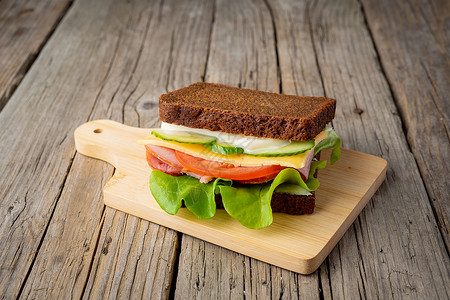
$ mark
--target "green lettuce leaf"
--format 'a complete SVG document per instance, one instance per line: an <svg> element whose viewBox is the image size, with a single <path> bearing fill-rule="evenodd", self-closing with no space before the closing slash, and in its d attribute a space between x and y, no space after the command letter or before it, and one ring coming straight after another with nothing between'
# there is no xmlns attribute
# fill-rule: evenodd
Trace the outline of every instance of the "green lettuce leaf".
<svg viewBox="0 0 450 300"><path fill-rule="evenodd" d="M219 188L225 210L227 211L229 215L239 221L243 225L252 229L260 229L268 226L273 222L272 210L270 205L272 192L270 190L270 185L260 184L253 185L248 185L241 187L220 186Z"/></svg>
<svg viewBox="0 0 450 300"><path fill-rule="evenodd" d="M339 160L340 156L341 139L337 136L336 132L334 131L332 127L327 127L323 130L328 133L328 134L327 138L326 138L317 144L314 149L314 155L315 155L321 151L327 149L333 149L331 153L330 161L332 165Z"/></svg>
<svg viewBox="0 0 450 300"><path fill-rule="evenodd" d="M214 216L216 212L215 193L218 185L231 185L231 180L221 179L218 178L206 184L200 183L199 179L186 175L177 177L166 174L158 170L152 170L150 177L150 189L152 194L157 202L163 210L172 215L176 214L181 206L183 199L187 208L199 218L204 219L210 218Z"/></svg>

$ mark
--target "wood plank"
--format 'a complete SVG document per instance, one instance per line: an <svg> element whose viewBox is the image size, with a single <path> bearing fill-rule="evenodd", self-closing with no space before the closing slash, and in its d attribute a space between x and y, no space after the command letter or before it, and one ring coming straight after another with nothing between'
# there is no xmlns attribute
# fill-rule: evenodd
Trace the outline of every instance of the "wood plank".
<svg viewBox="0 0 450 300"><path fill-rule="evenodd" d="M0 160L2 191L2 206L9 207L7 212L2 210L1 236L0 245L2 262L0 280L1 298L16 298L23 290L27 296L49 294L57 295L60 291L65 295L70 295L74 289L82 289L84 285L93 252L95 248L101 215L99 196L101 188L85 188L91 183L100 183L111 175L113 169L95 162L83 163L86 172L91 170L104 175L93 181L86 173L69 174L75 152L72 138L74 129L89 118L102 82L107 75L118 38L114 33L115 25L105 22L105 14L99 16L94 12L102 10L94 5L84 14L72 10L52 37L8 104L0 114L1 139L0 148L4 154ZM28 289L23 282L30 276L39 288ZM55 248L47 248L42 241L46 233L53 242L49 244ZM66 290L54 289L54 282L64 282ZM29 270L35 264L43 275L34 274ZM102 33L109 33L108 37L99 42L98 37ZM84 67L78 72L74 72L81 61ZM56 216L51 228L48 224L52 216ZM41 258L35 261L36 255L42 248ZM79 224L80 216L85 216L85 223ZM66 181L70 188L62 194ZM54 206L62 199L61 205L57 211ZM81 179L80 185L71 178ZM78 17L80 24L72 26ZM77 257L65 256L77 253ZM103 23L108 26L95 26Z"/></svg>
<svg viewBox="0 0 450 300"><path fill-rule="evenodd" d="M153 11L160 11L164 13L157 19L152 20L148 26L150 29L142 53L142 60L133 75L146 81L150 81L148 71L162 59L162 55L154 55L154 53L165 53L167 61L166 70L153 70L155 79L160 82L139 84L137 90L126 104L124 114L125 124L127 119L139 118L140 127L148 127L160 124L157 109L159 95L169 89L177 88L201 80L204 72L212 15L212 4L205 1L181 5L176 1L167 1L158 9L147 7ZM103 255L102 251L98 248L84 298L109 297L155 298L156 299L169 297L173 274L173 269L178 249L178 237L173 231L160 227L157 231L168 232L164 235L166 242L160 246L161 252L171 253L160 257L145 250L143 254L137 255L132 251L116 251L109 256ZM105 227L105 233L101 236L100 245L108 245L107 233L109 229ZM142 244L135 236L132 243L139 245L144 249L149 249L147 244ZM113 70L120 77L121 67L119 66ZM197 8L195 12L188 9L191 5ZM124 268L130 264L138 267L128 267L128 271ZM146 108L150 103L152 108L151 112ZM126 233L120 233L125 230L117 230L120 234L126 236ZM125 94L117 98L129 96L124 92L118 92ZM121 226L122 222L117 222L117 226ZM158 234L157 242L162 236ZM125 218L135 218L129 215ZM129 277L129 272L135 275ZM145 96L140 98L145 91ZM134 111L137 106L138 112ZM143 283L142 277L146 279Z"/></svg>
<svg viewBox="0 0 450 300"><path fill-rule="evenodd" d="M212 15L212 5L202 0L192 4L198 9L194 14L174 1L167 1L160 7L156 6L136 7L136 15L140 8L149 11L142 15L149 15L151 11L163 13L150 19L140 60L136 61L136 70L128 75L137 84L135 89L129 89L121 83L117 85L119 90L109 109L112 114L122 108L125 123L132 124L137 123L143 127L149 127L148 123L159 123L157 102L160 94L176 86L182 86L201 79L204 70L205 60ZM104 228L98 245L104 245L98 248L84 296L84 298L100 297L165 298L169 297L178 245L178 237L175 232L152 224L157 229L150 240L150 233L130 230L129 220L138 219L127 215ZM122 79L122 71L125 66L119 64L110 71L112 75ZM104 255L102 247L108 247L110 231L114 234L110 255ZM159 68L151 68L159 64L162 59L165 63ZM175 75L172 70L178 68L182 70ZM113 210L107 209L107 217L112 214ZM138 223L147 224L147 222L140 219ZM127 46L121 51L128 52ZM157 248L148 243L156 243ZM124 214L114 212L115 216ZM144 250L132 250L137 247ZM123 53L128 57L134 55ZM158 56L154 53L164 53ZM159 250L163 255L157 255ZM136 42L141 40L133 38ZM113 82L110 89L114 88ZM123 60L123 64L129 63Z"/></svg>
<svg viewBox="0 0 450 300"><path fill-rule="evenodd" d="M48 0L42 1L20 0L5 0L0 2L0 58L0 70L2 70L0 76L0 112L6 104L14 91L48 39L70 6L72 1L68 0Z"/></svg>
<svg viewBox="0 0 450 300"><path fill-rule="evenodd" d="M170 292L171 281L178 248L177 232L115 210L107 208L100 238L89 279L83 298L85 299L106 297L117 298L167 298Z"/></svg>
<svg viewBox="0 0 450 300"><path fill-rule="evenodd" d="M2 212L0 251L2 260L0 283L0 296L8 298L16 297L20 292L22 297L81 297L85 291L87 296L106 291L111 295L143 295L165 297L170 293L171 277L174 269L178 239L175 232L109 209L102 214L101 191L103 181L110 178L114 168L103 163L74 155L73 132L78 125L92 118L109 118L138 126L149 126L156 122L158 96L165 91L168 84L186 85L201 78L204 69L212 6L199 1L203 9L191 14L185 10L177 10L175 1L160 5L160 1L150 4L143 1L133 3L77 1L21 84L9 103L0 114L0 148L4 154L0 159L1 181L2 207L10 207ZM175 66L186 71L180 79L169 79ZM148 272L148 268L157 268L159 273ZM88 174L97 174L95 180ZM199 39L190 39L192 34Z"/></svg>
<svg viewBox="0 0 450 300"><path fill-rule="evenodd" d="M438 220L438 224L448 250L450 246L450 188L446 174L450 174L450 142L449 138L450 118L450 107L448 99L450 92L450 62L449 58L450 40L450 28L447 21L450 16L450 2L445 0L439 1L409 1L400 2L382 1L362 1L368 24L379 54L382 66L394 95L407 135L407 139L418 165L434 210ZM398 18L399 14L405 17Z"/></svg>
<svg viewBox="0 0 450 300"><path fill-rule="evenodd" d="M295 273L278 268L254 259L248 258L231 251L215 246L203 241L183 235L179 263L175 297L179 299L190 298L209 298L219 295L224 298L235 298L239 297L265 299L279 298L293 296L289 299L304 298L319 298L319 284L317 272L310 276L302 277ZM214 82L269 91L279 92L279 80L274 30L270 10L266 3L262 1L216 1L214 24L205 81ZM220 272L215 271L220 260ZM281 273L283 277L277 277Z"/></svg>
<svg viewBox="0 0 450 300"><path fill-rule="evenodd" d="M79 298L84 287L93 255L97 246L97 238L104 223L102 219L104 208L101 198L101 190L97 186L104 184L112 174L112 168L94 160L84 160L80 155L76 155L73 162L73 166L79 166L83 167L84 172L69 172L63 190L59 199L42 243L40 247L29 275L23 285L23 289L20 293L21 298L30 298L43 299L48 297L63 298L70 296Z"/></svg>
<svg viewBox="0 0 450 300"><path fill-rule="evenodd" d="M436 228L436 223L422 182L413 157L402 133L401 123L387 83L382 73L358 2L350 0L337 2L324 0L315 2L304 11L296 11L292 0L289 5L271 1L275 15L288 12L298 16L311 25L297 24L295 28L284 18L276 18L279 46L283 30L286 37L292 28L302 31L310 29L314 52L306 52L305 61L316 61L323 83L325 94L338 100L338 107L334 124L346 147L381 156L389 161L388 179L363 212L329 257L329 263L320 270L324 298L386 298L406 296L413 298L447 298L449 277L447 267L449 260L442 239ZM316 86L321 84L317 79L306 75L296 82L298 88L283 80L285 73L281 72L283 91L290 93L300 89L301 85ZM280 67L289 73L291 64L298 64L291 56L280 57ZM307 74L312 66L300 68ZM355 113L355 108L363 109L363 114Z"/></svg>

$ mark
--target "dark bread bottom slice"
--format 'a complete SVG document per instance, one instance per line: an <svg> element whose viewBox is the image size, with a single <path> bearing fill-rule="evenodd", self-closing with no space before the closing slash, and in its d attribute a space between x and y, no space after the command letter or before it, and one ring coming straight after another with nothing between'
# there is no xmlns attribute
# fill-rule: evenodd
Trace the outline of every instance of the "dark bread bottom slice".
<svg viewBox="0 0 450 300"><path fill-rule="evenodd" d="M292 215L296 215L311 214L314 212L315 202L315 192L311 192L311 195L308 196L304 195L294 195L282 193L274 193L272 197L271 207L273 212L280 212Z"/></svg>
<svg viewBox="0 0 450 300"><path fill-rule="evenodd" d="M272 212L279 212L291 215L296 215L311 214L314 212L315 202L315 192L311 192L311 195L308 196L304 195L296 195L281 193L274 192L272 197L271 204ZM218 193L215 197L216 207L218 209L225 209L222 202L221 197ZM182 207L186 207L185 206L183 201Z"/></svg>
<svg viewBox="0 0 450 300"><path fill-rule="evenodd" d="M315 192L311 192L311 195L307 196L303 195L295 195L283 193L274 192L272 198L271 203L271 207L273 212L279 212L291 215L296 215L311 214L314 212L315 202ZM224 209L223 204L220 195L216 195L215 199L216 203L216 207L219 209Z"/></svg>

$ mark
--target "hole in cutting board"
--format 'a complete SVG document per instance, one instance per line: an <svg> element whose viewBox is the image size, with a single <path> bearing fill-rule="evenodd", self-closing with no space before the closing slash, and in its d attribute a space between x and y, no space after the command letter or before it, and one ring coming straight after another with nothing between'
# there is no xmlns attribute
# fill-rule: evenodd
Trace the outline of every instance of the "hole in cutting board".
<svg viewBox="0 0 450 300"><path fill-rule="evenodd" d="M97 133L102 133L103 130L99 128L97 129L96 129L92 132L99 134Z"/></svg>

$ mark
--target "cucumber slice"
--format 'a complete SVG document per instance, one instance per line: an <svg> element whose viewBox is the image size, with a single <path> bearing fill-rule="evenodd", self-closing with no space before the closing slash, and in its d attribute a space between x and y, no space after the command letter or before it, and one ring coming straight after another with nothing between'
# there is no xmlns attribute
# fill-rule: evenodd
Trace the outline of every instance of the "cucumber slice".
<svg viewBox="0 0 450 300"><path fill-rule="evenodd" d="M210 136L205 135L186 131L174 131L158 129L151 132L151 134L157 137L167 141L172 141L181 143L202 144L206 145L215 142L217 138Z"/></svg>
<svg viewBox="0 0 450 300"><path fill-rule="evenodd" d="M234 146L234 145L227 143L215 143L217 142L206 145L205 145L207 148L213 152L220 154L227 155L239 154L244 152L243 148Z"/></svg>
<svg viewBox="0 0 450 300"><path fill-rule="evenodd" d="M277 149L257 151L253 151L252 153L248 153L244 152L244 154L252 156L273 157L286 156L290 156L299 154L309 150L314 147L315 143L314 139L306 141L294 141L290 143L290 144L283 147Z"/></svg>

